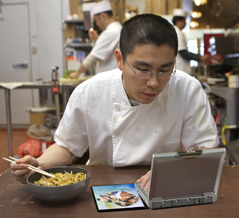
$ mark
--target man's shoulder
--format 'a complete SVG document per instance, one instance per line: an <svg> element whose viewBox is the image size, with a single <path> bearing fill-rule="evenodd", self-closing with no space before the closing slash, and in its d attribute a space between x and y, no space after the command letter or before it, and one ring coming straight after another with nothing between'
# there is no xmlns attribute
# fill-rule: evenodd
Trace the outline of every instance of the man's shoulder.
<svg viewBox="0 0 239 218"><path fill-rule="evenodd" d="M118 31L120 31L122 27L122 26L119 22L115 21L115 22L110 23L107 27L102 33L112 32L113 30L113 32Z"/></svg>
<svg viewBox="0 0 239 218"><path fill-rule="evenodd" d="M114 69L100 73L96 74L93 78L96 80L106 80L119 79L121 77L122 71L117 68Z"/></svg>
<svg viewBox="0 0 239 218"><path fill-rule="evenodd" d="M108 71L100 73L97 74L90 79L88 80L83 84L82 85L90 87L95 86L102 86L102 87L113 84L117 81L120 81L122 73L118 68L115 68L115 69Z"/></svg>
<svg viewBox="0 0 239 218"><path fill-rule="evenodd" d="M120 25L115 24L117 25L112 25L112 24L111 22L110 26L107 27L99 36L96 42L97 45L102 44L100 45L104 45L110 42L110 41L114 41L118 42L120 37L121 25L119 24Z"/></svg>
<svg viewBox="0 0 239 218"><path fill-rule="evenodd" d="M117 21L115 21L110 24L108 25L111 26L121 28L122 28L122 25Z"/></svg>
<svg viewBox="0 0 239 218"><path fill-rule="evenodd" d="M200 82L195 77L188 74L187 73L180 70L176 70L175 77L174 75L175 79L175 82L178 81L176 82L180 81L180 84L184 85L187 84L200 84Z"/></svg>

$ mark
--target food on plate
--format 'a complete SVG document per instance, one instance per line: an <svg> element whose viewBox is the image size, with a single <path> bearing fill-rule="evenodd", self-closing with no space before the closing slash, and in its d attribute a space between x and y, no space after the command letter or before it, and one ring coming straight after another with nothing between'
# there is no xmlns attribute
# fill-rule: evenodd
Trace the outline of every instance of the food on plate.
<svg viewBox="0 0 239 218"><path fill-rule="evenodd" d="M129 192L121 191L117 191L113 192L109 192L104 195L100 195L97 199L98 201L107 202L111 202L118 205L123 207L131 205L136 203L139 199L139 197Z"/></svg>
<svg viewBox="0 0 239 218"><path fill-rule="evenodd" d="M69 185L77 183L86 179L86 174L82 173L82 172L74 174L71 172L69 173L65 171L65 173L54 173L56 174L50 173L56 177L47 178L44 176L41 177L40 180L34 182L35 185L44 186L60 186Z"/></svg>

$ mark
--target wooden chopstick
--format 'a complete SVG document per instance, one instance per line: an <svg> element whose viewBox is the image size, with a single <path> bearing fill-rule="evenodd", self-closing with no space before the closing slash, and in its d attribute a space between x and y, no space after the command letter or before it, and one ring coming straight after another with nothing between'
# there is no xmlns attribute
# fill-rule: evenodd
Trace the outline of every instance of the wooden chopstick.
<svg viewBox="0 0 239 218"><path fill-rule="evenodd" d="M42 174L53 178L54 176L55 178L55 176L45 171L35 167L29 164L27 164L29 170L30 169L34 171ZM9 158L14 159L12 160L16 161L19 160L13 157L9 156Z"/></svg>
<svg viewBox="0 0 239 218"><path fill-rule="evenodd" d="M27 168L31 170L39 173L49 177L55 177L55 176L45 171L35 167L29 164L25 164L29 167ZM18 160L19 159L17 159L13 157L10 156L8 157L12 159L10 159L3 157L3 159L12 163L13 163Z"/></svg>

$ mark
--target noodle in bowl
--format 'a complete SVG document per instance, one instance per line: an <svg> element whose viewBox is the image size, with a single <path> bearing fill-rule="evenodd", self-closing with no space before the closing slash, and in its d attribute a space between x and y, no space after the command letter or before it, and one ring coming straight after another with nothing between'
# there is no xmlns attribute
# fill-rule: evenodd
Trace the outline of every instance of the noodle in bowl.
<svg viewBox="0 0 239 218"><path fill-rule="evenodd" d="M80 179L83 181L77 182L73 177L74 181L72 182L64 183L63 185L59 183L59 186L49 186L37 185L33 183L38 182L42 178L42 174L36 172L28 176L27 181L27 185L29 190L34 196L35 197L41 200L54 203L59 203L66 202L72 200L76 198L88 187L90 179L90 172L85 169L79 167L67 166L59 166L61 167L56 167L52 168L44 169L46 171L53 174L62 174L59 176L61 176L66 173L69 174L84 176L85 177Z"/></svg>

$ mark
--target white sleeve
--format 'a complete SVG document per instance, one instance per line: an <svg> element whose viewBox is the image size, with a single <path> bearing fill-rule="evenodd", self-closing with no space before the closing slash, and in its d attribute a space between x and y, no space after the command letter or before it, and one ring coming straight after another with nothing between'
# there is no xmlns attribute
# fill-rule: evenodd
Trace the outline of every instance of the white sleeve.
<svg viewBox="0 0 239 218"><path fill-rule="evenodd" d="M84 59L82 63L84 66L84 67L88 69L91 68L91 67L96 65L97 59L94 55L91 54L93 53L89 53L85 59Z"/></svg>
<svg viewBox="0 0 239 218"><path fill-rule="evenodd" d="M103 31L100 35L95 44L91 52L94 56L103 61L107 60L113 53L114 55L114 50L118 47L120 34L116 31L112 32L113 31Z"/></svg>
<svg viewBox="0 0 239 218"><path fill-rule="evenodd" d="M84 112L83 114L85 104L84 102L83 93L85 92L84 88L83 83L76 87L75 89L71 95L65 110L62 118L54 135L54 139L55 141L58 145L63 147L70 151L73 155L80 157L83 156L83 155L88 148L88 140L86 126Z"/></svg>

